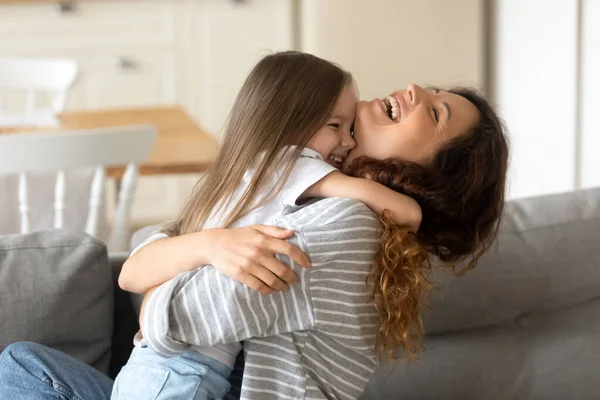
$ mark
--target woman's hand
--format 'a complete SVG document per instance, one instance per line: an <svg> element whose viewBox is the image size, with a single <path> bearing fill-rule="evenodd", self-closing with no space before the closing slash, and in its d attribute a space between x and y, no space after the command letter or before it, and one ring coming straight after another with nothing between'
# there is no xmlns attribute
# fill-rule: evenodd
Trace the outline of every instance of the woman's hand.
<svg viewBox="0 0 600 400"><path fill-rule="evenodd" d="M310 261L304 252L284 240L294 235L293 231L274 226L258 225L253 225L248 227L227 229L212 229L204 232L210 237L212 249L209 261L219 272L263 294L269 294L275 291L287 290L289 284L294 284L298 281L296 274L288 267L275 258L275 254L285 255L303 267L310 267Z"/></svg>

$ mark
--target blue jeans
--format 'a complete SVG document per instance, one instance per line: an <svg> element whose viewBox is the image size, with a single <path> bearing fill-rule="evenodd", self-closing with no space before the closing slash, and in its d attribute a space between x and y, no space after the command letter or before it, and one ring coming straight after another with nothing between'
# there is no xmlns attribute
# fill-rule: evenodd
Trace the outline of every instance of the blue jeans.
<svg viewBox="0 0 600 400"><path fill-rule="evenodd" d="M228 378L231 373L231 369L217 360L196 352L189 352L179 356L170 358L161 357L149 348L141 348L135 347L126 365L122 368L115 381L111 399L116 400L149 400L170 399L209 400L222 398L230 389Z"/></svg>
<svg viewBox="0 0 600 400"><path fill-rule="evenodd" d="M42 345L28 342L20 342L9 345L0 355L0 400L43 400L48 399L71 400L109 400L113 381L92 367L70 356Z"/></svg>

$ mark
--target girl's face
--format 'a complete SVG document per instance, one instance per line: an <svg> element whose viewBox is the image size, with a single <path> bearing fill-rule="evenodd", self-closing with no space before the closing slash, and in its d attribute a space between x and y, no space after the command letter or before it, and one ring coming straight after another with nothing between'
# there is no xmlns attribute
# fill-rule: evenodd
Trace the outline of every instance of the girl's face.
<svg viewBox="0 0 600 400"><path fill-rule="evenodd" d="M354 148L356 144L351 135L351 130L355 119L358 96L355 86L350 84L345 87L336 104L333 112L326 124L315 133L309 141L306 147L317 151L327 163L337 168L341 168L343 162L350 150Z"/></svg>
<svg viewBox="0 0 600 400"><path fill-rule="evenodd" d="M473 104L461 96L436 89L426 90L412 83L405 89L394 92L384 100L377 99L367 102L358 102L354 130L355 147L343 163L345 169L354 158L361 156L382 160L388 158L394 158L426 166L443 144L475 127L479 118L479 112Z"/></svg>

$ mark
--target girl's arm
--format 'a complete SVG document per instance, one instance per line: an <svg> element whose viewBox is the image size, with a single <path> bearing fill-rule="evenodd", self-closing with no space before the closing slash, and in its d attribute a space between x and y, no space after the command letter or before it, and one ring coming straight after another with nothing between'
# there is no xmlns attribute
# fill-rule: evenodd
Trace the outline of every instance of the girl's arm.
<svg viewBox="0 0 600 400"><path fill-rule="evenodd" d="M145 245L127 259L119 276L119 286L126 291L137 293L145 293L150 289L162 284L183 272L192 270L204 265L211 264L221 273L263 294L269 294L276 290L286 290L289 284L294 284L297 280L296 274L275 258L275 254L286 255L302 266L309 267L311 262L306 255L296 247L283 240L293 235L292 231L273 226L254 225L249 227L228 229L211 229L189 234L155 240Z"/></svg>
<svg viewBox="0 0 600 400"><path fill-rule="evenodd" d="M221 275L212 268L202 268L180 275L146 295L139 323L145 340L153 350L164 356L174 356L187 352L191 345L208 346L237 342L251 338L271 336L291 332L318 330L340 345L335 347L350 358L359 352L371 354L375 348L378 314L370 299L364 278L368 272L379 246L379 219L364 205L354 209L350 215L362 217L357 219L344 218L349 214L341 212L358 203L352 200L330 200L327 206L318 209L328 209L328 216L320 215L314 211L281 217L281 221L295 227L297 234L288 239L301 248L310 249L314 267L305 271L283 257L284 262L301 275L301 279L287 291L263 296ZM331 236L331 241L323 240ZM340 311L344 316L340 320Z"/></svg>
<svg viewBox="0 0 600 400"><path fill-rule="evenodd" d="M303 197L337 197L352 198L361 201L375 212L381 215L384 210L389 210L391 213L391 217L397 224L409 224L416 233L420 225L422 216L419 204L412 198L408 196L397 192L377 182L366 179L347 176L338 171L336 171L327 175L304 192Z"/></svg>

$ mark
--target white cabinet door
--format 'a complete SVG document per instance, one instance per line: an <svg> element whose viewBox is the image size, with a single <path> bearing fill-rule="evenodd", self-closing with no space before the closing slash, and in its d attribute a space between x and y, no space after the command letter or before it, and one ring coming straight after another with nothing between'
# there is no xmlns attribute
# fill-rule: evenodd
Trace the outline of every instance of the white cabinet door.
<svg viewBox="0 0 600 400"><path fill-rule="evenodd" d="M384 96L411 83L436 85L465 84L479 86L483 84L484 61L483 50L483 0L373 0L365 1L343 0L302 0L301 5L301 49L338 63L354 75L362 98L367 99Z"/></svg>
<svg viewBox="0 0 600 400"><path fill-rule="evenodd" d="M176 77L173 54L171 48L137 48L133 51L127 48L121 49L99 50L88 54L84 53L78 59L80 66L80 76L66 106L70 109L83 108L87 109L147 106L153 106L177 103L177 98L175 81Z"/></svg>
<svg viewBox="0 0 600 400"><path fill-rule="evenodd" d="M238 3L234 1L190 0L188 9L180 9L186 13L179 18L179 35L188 39L177 41L181 46L179 50L186 60L183 70L186 93L183 98L190 111L208 131L218 134L229 112L237 93L249 71L261 56L275 50L286 50L293 47L293 0L246 0Z"/></svg>

